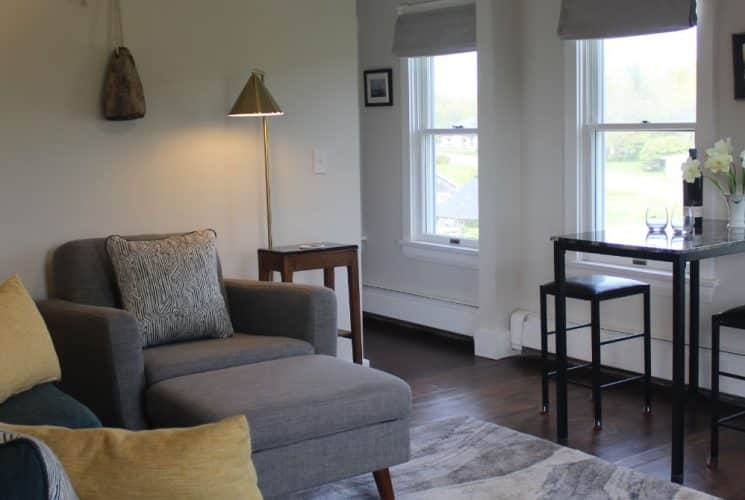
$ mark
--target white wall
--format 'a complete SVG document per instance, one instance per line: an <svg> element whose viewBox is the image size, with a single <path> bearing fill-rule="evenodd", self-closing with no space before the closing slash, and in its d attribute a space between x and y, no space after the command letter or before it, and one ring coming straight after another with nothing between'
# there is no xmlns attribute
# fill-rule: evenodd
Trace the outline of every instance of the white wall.
<svg viewBox="0 0 745 500"><path fill-rule="evenodd" d="M513 291L517 288L519 229L519 190L514 187L520 183L519 117L519 46L517 32L518 11L515 0L478 0L477 5L478 17L480 148L479 168L481 216L479 270L406 256L399 243L404 236L404 178L406 174L404 118L407 107L405 66L391 52L398 0L358 0L361 70L385 67L394 68L395 106L388 108L363 108L361 115L363 208L363 228L367 237L363 258L365 289L364 299L365 310L460 333L475 336L477 353L494 356L508 348L508 315L518 305Z"/></svg>
<svg viewBox="0 0 745 500"><path fill-rule="evenodd" d="M364 306L369 311L396 290L406 294L393 294L393 301L405 300L409 297L445 299L446 303L458 303L469 309L478 304L477 270L428 262L404 256L400 243L404 236L403 177L403 141L404 137L403 112L407 105L401 93L406 86L406 76L400 59L392 55L393 31L397 14L398 0L358 0L360 69L393 68L394 90L394 107L361 108L362 201L363 205L363 232L367 237L363 254L363 274L366 287ZM381 305L374 312L391 314L389 306Z"/></svg>
<svg viewBox="0 0 745 500"><path fill-rule="evenodd" d="M480 127L479 176L480 247L479 272L479 308L478 327L475 337L475 351L477 355L494 358L510 355L509 328L510 314L519 304L516 292L519 288L520 258L520 235L525 229L520 227L523 217L520 209L522 160L521 111L522 88L521 83L520 2L513 0L478 0L477 5L477 28L479 40L479 123Z"/></svg>
<svg viewBox="0 0 745 500"><path fill-rule="evenodd" d="M100 119L99 96L109 48L109 0L4 0L0 5L0 60L3 66L0 92L0 279L18 272L37 298L46 294L44 262L51 248L71 239L109 235L189 230L204 227L215 227L227 277L256 277L256 248L264 245L263 160L258 120L230 118L224 116L254 67L267 71L267 84L287 114L271 121L275 244L324 240L357 243L361 233L359 161L358 64L355 3L345 0L315 0L309 3L290 0L171 0L123 2L126 43L134 54L144 85L149 112L143 120L119 123ZM325 148L330 163L328 176L311 174L311 148ZM348 325L345 274L338 272L341 322ZM322 284L319 272L299 279Z"/></svg>

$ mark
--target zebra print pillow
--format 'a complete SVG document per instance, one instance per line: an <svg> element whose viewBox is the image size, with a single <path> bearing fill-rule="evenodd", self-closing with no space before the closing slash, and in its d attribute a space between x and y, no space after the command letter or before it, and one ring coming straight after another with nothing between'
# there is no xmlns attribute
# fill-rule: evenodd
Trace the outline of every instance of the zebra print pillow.
<svg viewBox="0 0 745 500"><path fill-rule="evenodd" d="M12 432L0 428L0 447L11 442L18 441L24 441L34 448L44 466L44 475L46 483L47 496L48 500L78 500L78 497L66 472L54 453L41 441L28 435ZM0 494L2 487L0 484Z"/></svg>
<svg viewBox="0 0 745 500"><path fill-rule="evenodd" d="M106 244L116 276L124 308L136 316L144 347L207 337L222 338L231 336L233 332L231 322L223 296L217 268L218 262L214 231L204 230L184 235L146 241L129 241L117 236L110 237Z"/></svg>

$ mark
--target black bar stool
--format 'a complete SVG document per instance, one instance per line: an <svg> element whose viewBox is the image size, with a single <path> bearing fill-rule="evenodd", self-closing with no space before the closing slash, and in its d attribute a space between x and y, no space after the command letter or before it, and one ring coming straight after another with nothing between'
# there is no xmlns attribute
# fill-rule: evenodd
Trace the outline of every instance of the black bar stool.
<svg viewBox="0 0 745 500"><path fill-rule="evenodd" d="M643 379L645 388L645 413L651 413L651 336L650 313L650 285L639 281L603 275L593 275L566 279L566 298L591 301L591 319L590 323L568 328L567 332L591 326L592 362L571 366L568 371L592 367L592 383L588 385L575 381L567 381L573 384L591 388L594 407L595 427L599 430L602 426L601 390L608 388ZM600 305L602 301L643 294L644 332L602 341L600 335ZM644 338L644 374L613 381L601 384L601 346L638 338ZM556 282L540 286L542 383L542 413L548 413L549 405L548 385L549 379L556 376L556 371L551 371L548 362L548 336L556 333L547 331L547 295L556 295Z"/></svg>
<svg viewBox="0 0 745 500"><path fill-rule="evenodd" d="M745 305L712 316L712 341L711 390L712 402L711 406L710 449L709 465L717 465L719 452L719 428L722 427L745 432L745 427L735 425L731 422L745 415L745 409L720 418L719 397L719 378L723 377L745 381L745 376L719 370L720 358L720 330L722 326L745 330Z"/></svg>

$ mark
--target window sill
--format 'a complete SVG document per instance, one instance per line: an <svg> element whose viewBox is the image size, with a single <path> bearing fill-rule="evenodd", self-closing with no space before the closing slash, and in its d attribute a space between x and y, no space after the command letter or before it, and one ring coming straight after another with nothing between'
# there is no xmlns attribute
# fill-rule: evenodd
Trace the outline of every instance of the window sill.
<svg viewBox="0 0 745 500"><path fill-rule="evenodd" d="M666 271L654 269L642 269L634 267L607 263L584 261L567 262L567 269L578 271L585 274L589 272L613 274L613 275L643 281L650 284L654 294L664 296L672 296L672 273ZM714 276L700 276L700 296L703 302L708 303L712 302L715 289L719 286L719 280ZM686 272L686 286L690 282L688 274Z"/></svg>
<svg viewBox="0 0 745 500"><path fill-rule="evenodd" d="M459 247L426 242L401 240L399 243L405 256L410 258L434 263L447 265L471 269L478 269L479 265L479 254L478 249Z"/></svg>

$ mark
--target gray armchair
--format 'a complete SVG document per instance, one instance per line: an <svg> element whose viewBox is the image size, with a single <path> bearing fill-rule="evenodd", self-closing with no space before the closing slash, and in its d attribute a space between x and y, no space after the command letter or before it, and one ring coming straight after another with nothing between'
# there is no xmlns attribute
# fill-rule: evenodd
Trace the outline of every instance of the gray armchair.
<svg viewBox="0 0 745 500"><path fill-rule="evenodd" d="M143 348L135 318L121 307L113 269L105 249L105 238L69 242L55 251L51 265L51 299L38 303L60 357L63 390L88 406L108 426L142 429L198 425L238 414L247 415L251 429L254 462L259 476L259 485L266 499L340 479L373 471L382 498L394 498L388 468L408 460L411 393L407 384L392 375L336 359L337 317L335 293L328 289L303 285L223 280L223 291L236 333L228 339L208 339ZM158 238L151 236L130 239Z"/></svg>
<svg viewBox="0 0 745 500"><path fill-rule="evenodd" d="M224 291L236 335L227 341L205 340L143 349L134 316L121 308L115 278L105 246L105 238L72 241L55 250L51 265L51 298L38 304L52 336L62 367L62 388L94 411L105 425L133 429L149 428L144 407L144 392L151 385L166 378L289 356L315 353L336 356L336 300L333 292L320 287L238 280L224 280ZM130 239L152 239L160 236L135 236ZM218 261L218 272L222 275Z"/></svg>

